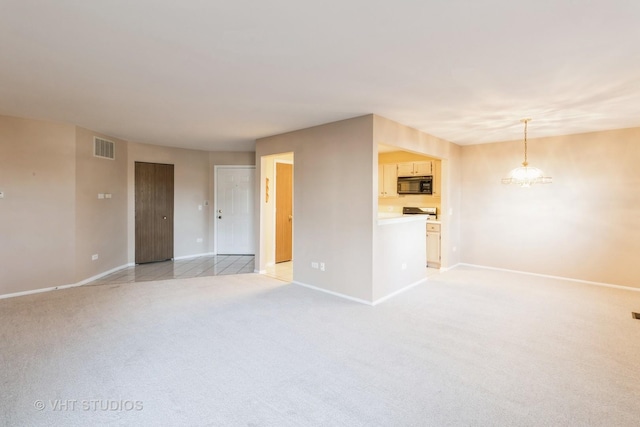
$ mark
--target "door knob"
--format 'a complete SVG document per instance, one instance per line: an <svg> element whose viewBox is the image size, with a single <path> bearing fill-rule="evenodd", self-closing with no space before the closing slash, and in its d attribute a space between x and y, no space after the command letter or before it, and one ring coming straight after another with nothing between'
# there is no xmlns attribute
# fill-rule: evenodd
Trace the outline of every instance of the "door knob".
<svg viewBox="0 0 640 427"><path fill-rule="evenodd" d="M289 215L288 218L290 220L292 220L292 215Z"/></svg>
<svg viewBox="0 0 640 427"><path fill-rule="evenodd" d="M168 218L165 216L163 216L163 220L166 220Z"/></svg>
<svg viewBox="0 0 640 427"><path fill-rule="evenodd" d="M218 216L218 219L222 219L222 216Z"/></svg>

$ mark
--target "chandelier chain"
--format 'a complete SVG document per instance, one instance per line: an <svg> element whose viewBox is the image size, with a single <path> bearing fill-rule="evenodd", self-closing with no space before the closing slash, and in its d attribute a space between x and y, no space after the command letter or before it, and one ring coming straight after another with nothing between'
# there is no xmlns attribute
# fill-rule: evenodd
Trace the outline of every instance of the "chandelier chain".
<svg viewBox="0 0 640 427"><path fill-rule="evenodd" d="M523 119L524 125L524 159L523 166L527 166L528 165L527 154L527 129L528 121L531 119Z"/></svg>

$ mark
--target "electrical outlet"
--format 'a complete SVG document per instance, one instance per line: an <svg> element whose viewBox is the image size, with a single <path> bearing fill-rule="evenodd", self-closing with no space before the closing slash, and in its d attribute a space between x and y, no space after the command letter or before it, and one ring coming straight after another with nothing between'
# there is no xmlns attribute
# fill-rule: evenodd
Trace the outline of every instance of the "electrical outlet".
<svg viewBox="0 0 640 427"><path fill-rule="evenodd" d="M318 262L311 262L311 267L314 269L318 269L319 267L319 266Z"/></svg>
<svg viewBox="0 0 640 427"><path fill-rule="evenodd" d="M93 261L98 260L99 256L98 254L93 254L91 258Z"/></svg>
<svg viewBox="0 0 640 427"><path fill-rule="evenodd" d="M320 266L320 270L323 271L325 271L325 263L323 262L321 262L319 266Z"/></svg>
<svg viewBox="0 0 640 427"><path fill-rule="evenodd" d="M402 270L406 270L407 268L407 263L402 263L401 268Z"/></svg>

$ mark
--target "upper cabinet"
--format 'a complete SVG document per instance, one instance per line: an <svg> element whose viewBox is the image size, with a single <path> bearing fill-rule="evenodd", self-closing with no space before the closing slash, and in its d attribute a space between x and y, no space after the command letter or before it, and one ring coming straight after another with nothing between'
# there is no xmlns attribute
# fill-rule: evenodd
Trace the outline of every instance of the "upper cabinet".
<svg viewBox="0 0 640 427"><path fill-rule="evenodd" d="M397 169L396 164L378 164L378 197L398 197L397 188Z"/></svg>
<svg viewBox="0 0 640 427"><path fill-rule="evenodd" d="M441 197L441 161L434 161L433 164L433 172L432 192L433 190L432 197Z"/></svg>
<svg viewBox="0 0 640 427"><path fill-rule="evenodd" d="M418 162L413 162L397 163L397 176L400 177L423 176L434 175L433 166L433 162L429 161L422 161Z"/></svg>

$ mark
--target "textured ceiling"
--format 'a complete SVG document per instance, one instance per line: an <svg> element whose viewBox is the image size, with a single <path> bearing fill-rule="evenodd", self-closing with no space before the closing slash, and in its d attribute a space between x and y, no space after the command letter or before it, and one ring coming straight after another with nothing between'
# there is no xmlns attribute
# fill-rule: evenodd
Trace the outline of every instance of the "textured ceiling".
<svg viewBox="0 0 640 427"><path fill-rule="evenodd" d="M640 2L636 0L473 1L281 0L264 1L112 0L101 2L82 0L0 0L0 114L68 122L131 141L210 150L254 150L254 139L372 112L461 145L517 139L522 137L521 117L532 117L528 135L534 137L640 126Z"/></svg>

